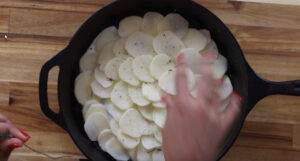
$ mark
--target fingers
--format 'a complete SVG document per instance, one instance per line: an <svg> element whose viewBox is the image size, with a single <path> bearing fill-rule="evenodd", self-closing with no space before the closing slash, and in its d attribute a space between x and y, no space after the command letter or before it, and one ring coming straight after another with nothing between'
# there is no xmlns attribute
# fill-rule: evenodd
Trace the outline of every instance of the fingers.
<svg viewBox="0 0 300 161"><path fill-rule="evenodd" d="M234 93L231 98L230 102L223 113L221 114L222 116L222 123L224 128L227 128L231 126L237 117L241 110L240 107L242 99L241 96L236 93Z"/></svg>
<svg viewBox="0 0 300 161"><path fill-rule="evenodd" d="M0 150L3 152L9 153L16 148L22 147L24 143L23 142L23 141L17 138L13 138L6 140L0 143Z"/></svg>
<svg viewBox="0 0 300 161"><path fill-rule="evenodd" d="M177 60L176 77L176 89L177 95L183 96L187 96L189 95L189 91L188 88L187 83L186 68L184 56L182 53L178 55Z"/></svg>
<svg viewBox="0 0 300 161"><path fill-rule="evenodd" d="M24 142L29 141L27 140L31 137L29 135L21 131L13 125L10 123L2 123L1 121L0 126L0 132L3 132L1 133L8 131L11 136L11 137L18 138L18 139L23 141Z"/></svg>
<svg viewBox="0 0 300 161"><path fill-rule="evenodd" d="M167 94L166 94L162 97L162 101L166 104L167 108L167 110L169 110L173 108L174 106L174 101L172 100L172 96L171 96Z"/></svg>
<svg viewBox="0 0 300 161"><path fill-rule="evenodd" d="M10 122L8 120L4 115L0 114L0 122Z"/></svg>

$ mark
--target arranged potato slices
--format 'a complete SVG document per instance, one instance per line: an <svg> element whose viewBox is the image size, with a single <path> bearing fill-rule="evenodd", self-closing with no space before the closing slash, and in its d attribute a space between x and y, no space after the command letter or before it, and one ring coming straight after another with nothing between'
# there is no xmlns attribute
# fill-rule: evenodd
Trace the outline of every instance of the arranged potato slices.
<svg viewBox="0 0 300 161"><path fill-rule="evenodd" d="M175 34L170 31L165 31L160 33L156 36L153 41L153 46L156 53L161 54L165 54L173 58L174 58L179 54L180 50L184 48L185 46L181 40Z"/></svg>
<svg viewBox="0 0 300 161"><path fill-rule="evenodd" d="M136 137L135 138L142 136L147 129L149 125L148 123L143 117L137 110L130 108L132 109L128 109L121 117L119 121L120 128L122 132L132 137Z"/></svg>
<svg viewBox="0 0 300 161"><path fill-rule="evenodd" d="M125 110L133 106L133 102L132 102L128 93L128 89L127 85L123 82L120 82L116 83L111 93L111 100L116 106L122 110Z"/></svg>
<svg viewBox="0 0 300 161"><path fill-rule="evenodd" d="M149 12L145 14L143 18L142 28L142 32L143 31L151 35L156 36L159 32L158 25L164 20L164 16L159 13L155 12Z"/></svg>
<svg viewBox="0 0 300 161"><path fill-rule="evenodd" d="M162 144L163 140L161 131L165 124L167 113L166 104L161 100L161 96L164 92L173 95L177 95L176 84L176 59L179 53L184 53L186 66L187 85L192 96L196 97L201 74L199 64L204 63L202 60L205 54L214 54L216 59L211 61L214 78L219 79L224 78L223 84L218 88L218 92L222 101L219 110L224 111L229 103L233 89L229 77L225 75L227 68L227 61L225 57L219 53L217 45L212 39L209 31L205 29L199 29L189 28L189 24L185 18L176 13L171 13L165 16L156 12L148 12L143 17L133 16L127 17L119 22L119 28L112 26L105 29L99 34L79 61L80 73L75 80L74 94L80 104L83 105L82 111L84 122L84 129L88 138L92 141L97 141L102 150L108 153L117 160L150 161L165 161L162 149Z"/></svg>
<svg viewBox="0 0 300 161"><path fill-rule="evenodd" d="M98 137L102 130L109 129L109 124L107 119L105 115L100 112L98 112L90 115L86 120L84 126L85 131L91 141L96 141Z"/></svg>
<svg viewBox="0 0 300 161"><path fill-rule="evenodd" d="M153 59L150 65L150 70L151 74L154 78L158 80L163 73L167 71L175 68L175 64L170 57L164 54L157 54Z"/></svg>
<svg viewBox="0 0 300 161"><path fill-rule="evenodd" d="M90 84L92 80L92 73L89 71L85 71L87 72L82 72L82 73L78 75L75 81L75 83L74 92L77 99L80 104L84 105L86 101L90 99L92 94L92 93L91 89Z"/></svg>
<svg viewBox="0 0 300 161"><path fill-rule="evenodd" d="M105 29L100 33L96 39L96 50L97 52L101 52L101 51L107 43L117 40L119 37L116 27L112 26L110 27L109 27Z"/></svg>
<svg viewBox="0 0 300 161"><path fill-rule="evenodd" d="M141 83L140 82L136 77L133 72L132 66L133 58L129 57L131 58L127 58L120 66L118 71L120 79L125 82L133 86L137 86Z"/></svg>
<svg viewBox="0 0 300 161"><path fill-rule="evenodd" d="M131 99L133 103L134 103L139 106L146 106L150 104L150 101L145 98L142 92L142 89L139 87L133 87L129 86L128 88L128 92Z"/></svg>
<svg viewBox="0 0 300 161"><path fill-rule="evenodd" d="M153 40L154 38L150 35L138 31L129 36L126 42L125 48L129 54L130 55L134 57L136 57L142 55L154 55L155 53L154 49L153 48Z"/></svg>
<svg viewBox="0 0 300 161"><path fill-rule="evenodd" d="M154 78L151 76L149 66L150 68L150 63L152 62L153 56L151 55L142 55L135 58L132 63L132 67L134 75L141 81L146 82L154 82Z"/></svg>
<svg viewBox="0 0 300 161"><path fill-rule="evenodd" d="M189 24L185 18L184 18L180 15L176 13L170 13L172 14L168 14L164 19L158 26L158 30L161 31L172 31L177 37L182 38L185 36L188 31L188 28Z"/></svg>
<svg viewBox="0 0 300 161"><path fill-rule="evenodd" d="M187 33L183 39L183 42L187 48L193 48L197 50L197 51L201 51L205 48L208 43L209 39L201 32L195 29L189 29Z"/></svg>
<svg viewBox="0 0 300 161"><path fill-rule="evenodd" d="M127 37L131 35L133 33L137 31L140 31L142 27L143 21L144 20L140 17L136 16L132 16L125 18L119 23L119 27L118 32L121 37Z"/></svg>

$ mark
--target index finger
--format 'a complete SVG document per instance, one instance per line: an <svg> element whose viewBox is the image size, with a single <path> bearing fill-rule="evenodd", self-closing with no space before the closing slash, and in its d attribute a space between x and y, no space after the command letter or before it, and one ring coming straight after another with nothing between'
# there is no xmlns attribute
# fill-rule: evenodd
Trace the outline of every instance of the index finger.
<svg viewBox="0 0 300 161"><path fill-rule="evenodd" d="M186 68L185 59L183 54L181 53L180 53L177 58L177 62L176 75L176 89L177 95L189 95L189 89L188 91L187 81Z"/></svg>

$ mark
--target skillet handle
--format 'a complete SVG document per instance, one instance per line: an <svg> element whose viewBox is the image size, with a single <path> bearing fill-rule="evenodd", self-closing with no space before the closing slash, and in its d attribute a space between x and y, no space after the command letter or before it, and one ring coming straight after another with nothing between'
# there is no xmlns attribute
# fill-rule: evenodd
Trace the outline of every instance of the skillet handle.
<svg viewBox="0 0 300 161"><path fill-rule="evenodd" d="M61 60L63 60L62 57L64 55L65 51L65 49L58 54L52 58L47 62L44 64L40 72L39 85L39 96L40 106L43 113L54 122L61 127L65 129L65 127L64 123L62 119L63 117L62 118L61 108L58 113L56 113L52 110L49 108L47 86L48 80L48 76L50 71L53 67L57 66L59 67L59 71L60 73L62 69Z"/></svg>
<svg viewBox="0 0 300 161"><path fill-rule="evenodd" d="M300 80L297 80L293 81L279 82L265 81L268 83L269 89L269 93L267 94L271 95L275 94L288 95L300 96Z"/></svg>

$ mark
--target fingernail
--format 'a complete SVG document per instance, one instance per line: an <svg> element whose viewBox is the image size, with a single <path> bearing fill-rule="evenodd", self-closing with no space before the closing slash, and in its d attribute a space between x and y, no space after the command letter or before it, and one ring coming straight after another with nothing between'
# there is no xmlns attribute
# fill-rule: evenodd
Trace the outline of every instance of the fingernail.
<svg viewBox="0 0 300 161"><path fill-rule="evenodd" d="M183 64L185 60L184 59L184 55L185 54L181 53L177 56L177 64Z"/></svg>
<svg viewBox="0 0 300 161"><path fill-rule="evenodd" d="M9 145L8 146L8 151L10 152L17 148L20 148L22 146L20 144L14 143Z"/></svg>

